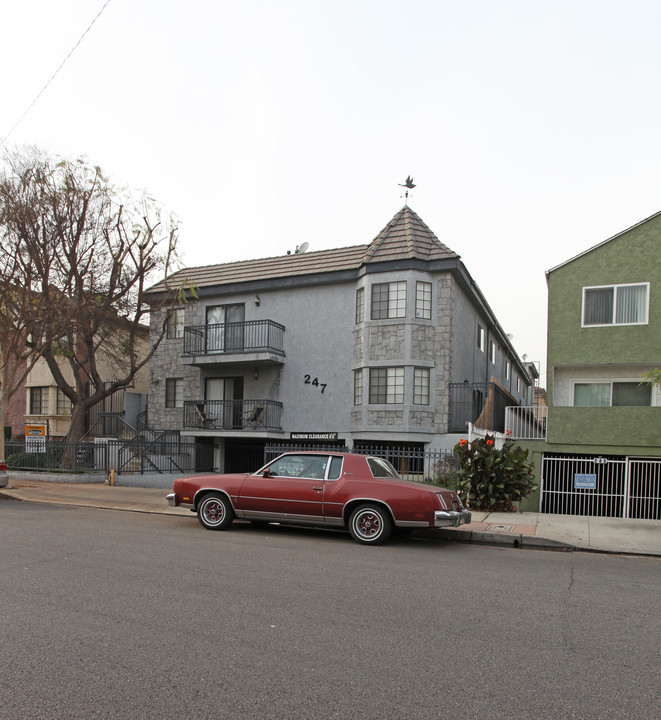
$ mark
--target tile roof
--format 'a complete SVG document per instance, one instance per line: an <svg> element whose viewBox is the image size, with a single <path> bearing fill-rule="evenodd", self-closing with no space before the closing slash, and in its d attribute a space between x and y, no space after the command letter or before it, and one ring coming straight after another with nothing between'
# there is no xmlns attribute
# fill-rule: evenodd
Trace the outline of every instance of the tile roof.
<svg viewBox="0 0 661 720"><path fill-rule="evenodd" d="M460 258L457 254L441 243L435 235L413 210L405 205L370 244L251 260L181 269L170 276L169 282L176 285L184 280L200 288L243 282L260 281L358 269L368 263L416 259L427 261ZM159 282L147 291L155 293L165 290L165 282Z"/></svg>
<svg viewBox="0 0 661 720"><path fill-rule="evenodd" d="M414 211L405 205L393 218L368 247L363 263L408 259L419 259L427 261L442 259L459 258L459 255L440 242L436 236Z"/></svg>

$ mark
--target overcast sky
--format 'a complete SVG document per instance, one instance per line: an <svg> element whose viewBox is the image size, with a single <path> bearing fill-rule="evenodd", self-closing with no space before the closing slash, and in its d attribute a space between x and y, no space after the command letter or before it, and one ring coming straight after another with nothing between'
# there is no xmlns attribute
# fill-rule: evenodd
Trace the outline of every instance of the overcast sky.
<svg viewBox="0 0 661 720"><path fill-rule="evenodd" d="M404 204L401 184L409 173L417 184L408 202L443 242L460 255L519 353L546 366L546 271L661 210L661 40L661 3L657 0L499 0L234 0L110 0L88 33L84 34L107 0L23 0L3 3L0 12L0 64L2 68L0 134L10 148L30 143L65 157L82 155L103 168L117 184L147 190L181 220L180 246L186 266L281 255L307 241L311 251L369 243ZM28 112L22 116L79 40L79 45Z"/></svg>

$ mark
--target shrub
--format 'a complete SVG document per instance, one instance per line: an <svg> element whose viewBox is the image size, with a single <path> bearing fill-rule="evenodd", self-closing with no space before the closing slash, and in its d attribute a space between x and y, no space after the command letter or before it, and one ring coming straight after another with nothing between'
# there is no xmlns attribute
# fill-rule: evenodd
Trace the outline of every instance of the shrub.
<svg viewBox="0 0 661 720"><path fill-rule="evenodd" d="M528 461L528 452L508 439L501 450L495 448L494 437L487 435L484 439L478 438L471 443L463 440L455 446L455 451L460 457L460 466L458 484L459 493L466 505L475 510L508 512L515 510L513 503L523 498L537 488L534 482L533 463Z"/></svg>

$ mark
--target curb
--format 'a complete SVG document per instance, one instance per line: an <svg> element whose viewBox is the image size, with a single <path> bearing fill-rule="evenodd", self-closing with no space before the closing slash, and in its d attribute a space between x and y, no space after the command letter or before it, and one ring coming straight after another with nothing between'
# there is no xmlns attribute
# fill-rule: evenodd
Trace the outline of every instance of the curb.
<svg viewBox="0 0 661 720"><path fill-rule="evenodd" d="M450 529L441 529L438 533L443 539L458 542L510 547L521 549L544 549L562 551L572 551L579 550L576 546L559 541L533 536L517 534L494 533L465 530L458 531Z"/></svg>

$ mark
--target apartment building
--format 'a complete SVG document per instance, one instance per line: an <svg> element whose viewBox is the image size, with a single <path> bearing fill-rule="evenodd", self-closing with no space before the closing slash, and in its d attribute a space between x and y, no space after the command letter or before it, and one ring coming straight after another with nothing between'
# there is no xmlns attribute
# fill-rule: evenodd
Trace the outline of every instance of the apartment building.
<svg viewBox="0 0 661 720"><path fill-rule="evenodd" d="M179 432L182 436L213 448L213 467L223 471L255 469L260 464L267 443L310 443L354 447L389 445L419 449L449 449L466 433L468 422L504 432L504 406L534 403L534 381L529 364L523 363L458 254L442 243L407 204L369 244L312 252L298 250L283 256L183 269L170 278L170 284L193 283L197 297L181 305L170 318L167 334L150 364L149 426ZM159 283L149 290L153 331L164 322L164 283Z"/></svg>

